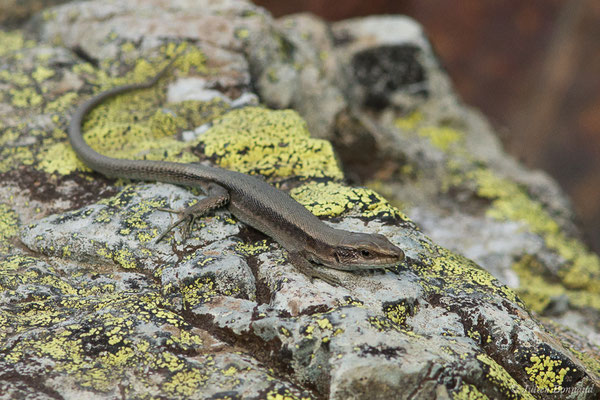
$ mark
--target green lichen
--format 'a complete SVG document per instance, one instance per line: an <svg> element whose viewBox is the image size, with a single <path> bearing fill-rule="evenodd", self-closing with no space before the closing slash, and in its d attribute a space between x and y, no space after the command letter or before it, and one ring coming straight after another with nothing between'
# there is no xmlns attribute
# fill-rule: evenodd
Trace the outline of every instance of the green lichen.
<svg viewBox="0 0 600 400"><path fill-rule="evenodd" d="M464 133L452 128L445 126L437 126L424 124L424 117L420 112L416 111L404 117L398 118L394 121L396 127L408 133L415 133L419 136L428 139L433 146L444 152L448 152L450 150L458 150L459 145L462 145L464 141Z"/></svg>
<svg viewBox="0 0 600 400"><path fill-rule="evenodd" d="M0 70L0 80L1 80L16 87L25 87L32 84L30 77L26 73L18 71L12 72L6 69L2 69L4 70Z"/></svg>
<svg viewBox="0 0 600 400"><path fill-rule="evenodd" d="M370 189L362 188L352 188L336 182L313 182L301 186L292 190L290 194L293 198L302 204L314 214L318 216L339 216L345 213L350 212L359 213L361 216L369 218L378 217L391 217L398 220L409 221L409 218L397 209L393 207L380 195Z"/></svg>
<svg viewBox="0 0 600 400"><path fill-rule="evenodd" d="M208 302L215 296L218 294L213 279L209 277L201 277L203 278L198 278L191 282L184 284L180 289L184 303L189 307L193 307L199 304Z"/></svg>
<svg viewBox="0 0 600 400"><path fill-rule="evenodd" d="M59 114L65 113L68 109L74 105L78 97L77 93L73 92L69 92L53 100L48 102L45 108L45 112L50 113L61 113Z"/></svg>
<svg viewBox="0 0 600 400"><path fill-rule="evenodd" d="M300 397L296 395L295 395L285 388L284 390L280 391L271 391L266 394L266 400L311 400L311 398L309 397Z"/></svg>
<svg viewBox="0 0 600 400"><path fill-rule="evenodd" d="M172 394L174 382L185 387L196 387L205 380L197 367L175 354L187 351L197 351L203 342L178 315L166 309L163 300L154 294L114 293L114 285L113 290L92 292L77 290L70 295L44 302L25 302L0 315L2 326L10 327L10 333L36 332L22 338L3 353L5 363L13 364L27 361L31 356L46 358L52 363L54 373L66 373L80 386L102 392L111 392L114 388L114 382L129 374L136 374L139 381L148 387L160 385L153 390ZM149 342L137 333L137 326L144 326L150 323L163 327L162 339L167 341L170 351ZM8 269L26 272L36 263L35 259L10 259ZM166 370L175 373L164 381L147 379L148 371ZM28 280L25 284L33 284L40 274L20 273ZM56 288L57 279L50 282L39 280L37 284ZM77 324L68 323L73 317L74 310L81 315Z"/></svg>
<svg viewBox="0 0 600 400"><path fill-rule="evenodd" d="M12 99L11 103L16 107L25 108L30 108L35 107L43 103L43 97L32 88L28 87L23 89L10 89L9 93Z"/></svg>
<svg viewBox="0 0 600 400"><path fill-rule="evenodd" d="M269 245L266 239L253 243L248 243L238 242L235 247L236 252L246 256L253 256L265 252L269 250Z"/></svg>
<svg viewBox="0 0 600 400"><path fill-rule="evenodd" d="M576 357L580 361L581 361L588 371L591 371L595 374L596 378L600 379L600 349L598 346L585 352L577 350L570 345L566 344L566 346Z"/></svg>
<svg viewBox="0 0 600 400"><path fill-rule="evenodd" d="M445 152L449 150L450 147L462 141L464 137L463 133L451 128L447 127L423 127L417 131L420 136L425 137L429 139L432 145Z"/></svg>
<svg viewBox="0 0 600 400"><path fill-rule="evenodd" d="M201 136L199 141L206 155L214 159L221 167L251 174L259 174L270 177L327 177L335 179L342 179L342 173L338 166L330 142L310 138L305 122L295 111L289 110L273 111L257 107L244 107L246 108L233 110L213 122L213 126Z"/></svg>
<svg viewBox="0 0 600 400"><path fill-rule="evenodd" d="M394 123L397 128L406 131L415 131L418 126L420 125L424 118L423 114L418 111L414 111L407 115L396 119Z"/></svg>
<svg viewBox="0 0 600 400"><path fill-rule="evenodd" d="M131 251L127 249L120 249L115 252L114 257L115 262L125 269L133 269L137 267L135 257Z"/></svg>

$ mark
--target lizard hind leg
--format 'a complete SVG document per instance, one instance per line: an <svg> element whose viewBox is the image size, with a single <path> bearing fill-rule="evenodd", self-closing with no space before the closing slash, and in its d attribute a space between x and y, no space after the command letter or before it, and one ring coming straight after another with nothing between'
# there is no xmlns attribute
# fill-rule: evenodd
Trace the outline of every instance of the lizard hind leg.
<svg viewBox="0 0 600 400"><path fill-rule="evenodd" d="M206 192L207 196L193 205L181 210L175 210L167 208L158 208L158 210L177 214L181 217L173 223L156 239L155 243L159 242L171 231L176 227L188 219L189 221L182 230L183 239L184 243L192 229L194 223L197 218L213 210L224 206L229 202L230 198L228 191L221 186L214 183L209 183L202 188Z"/></svg>

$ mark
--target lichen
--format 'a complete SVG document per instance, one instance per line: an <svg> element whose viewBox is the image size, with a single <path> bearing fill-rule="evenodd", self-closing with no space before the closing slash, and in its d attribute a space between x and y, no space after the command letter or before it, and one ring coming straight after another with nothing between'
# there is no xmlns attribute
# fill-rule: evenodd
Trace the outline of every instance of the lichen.
<svg viewBox="0 0 600 400"><path fill-rule="evenodd" d="M478 354L477 359L486 366L486 378L493 384L500 389L506 398L515 399L519 399L534 400L534 397L515 381L505 369L495 361L485 354Z"/></svg>
<svg viewBox="0 0 600 400"><path fill-rule="evenodd" d="M18 220L17 215L14 210L10 208L8 204L0 203L0 242L1 242L17 234L18 232Z"/></svg>
<svg viewBox="0 0 600 400"><path fill-rule="evenodd" d="M34 71L32 73L32 78L39 84L52 77L55 73L53 70L42 65L38 65Z"/></svg>
<svg viewBox="0 0 600 400"><path fill-rule="evenodd" d="M472 261L463 256L453 253L446 249L439 246L435 246L430 249L432 253L424 260L423 266L415 266L415 271L421 276L427 278L426 281L431 281L435 282L441 278L444 283L443 291L452 290L456 292L463 292L469 294L478 293L484 296L496 295L506 299L513 303L521 304L521 303L514 291L502 284L488 272L480 267ZM422 283L424 289L437 293L441 293L441 288L435 284Z"/></svg>
<svg viewBox="0 0 600 400"><path fill-rule="evenodd" d="M396 127L408 133L415 133L420 137L426 138L436 148L444 152L448 152L452 148L458 147L464 140L464 133L452 128L445 126L429 125L424 123L424 117L420 112L416 111L406 116L398 118L394 121Z"/></svg>
<svg viewBox="0 0 600 400"><path fill-rule="evenodd" d="M379 194L369 189L363 188L352 188L336 182L313 182L301 186L292 190L290 194L293 198L302 204L314 214L318 216L327 216L334 217L349 212L359 213L359 215L367 218L380 217L389 217L403 221L410 221L408 217L391 205Z"/></svg>
<svg viewBox="0 0 600 400"><path fill-rule="evenodd" d="M269 245L266 239L264 239L253 243L246 243L240 242L236 243L235 247L235 251L243 255L248 256L253 256L265 252L269 250Z"/></svg>
<svg viewBox="0 0 600 400"><path fill-rule="evenodd" d="M175 112L166 112L157 108L157 104L164 101L165 93L164 85L167 78L163 78L159 84L152 88L125 93L100 104L91 111L83 127L84 137L90 146L99 152L118 158L160 160L175 161L185 163L199 161L189 150L190 144L186 144L175 139L172 135L184 129L191 129L201 122L224 111L226 105L188 101L183 104L166 105L177 111L181 110L185 115L180 116ZM48 173L68 174L77 171L84 171L88 170L78 159L66 139L66 133L57 137L58 141L45 142L37 155L38 163L37 168ZM137 61L130 72L121 77L111 77L105 71L92 68L87 64L78 64L73 69L74 73L84 75L102 91L122 84L145 81L156 74L165 64L163 60L151 62L142 59ZM172 68L186 74L192 69L202 73L207 73L204 63L205 57L200 51L184 44L180 45L169 44L162 49L163 54L170 57L178 55L177 59ZM36 96L31 87L27 86L13 92L13 103L18 106L30 106L40 104L42 100ZM77 97L75 93L69 92L46 104L46 112L61 112L74 103ZM47 70L38 68L35 79L46 79L51 76ZM194 119L186 119L191 115L195 115Z"/></svg>
<svg viewBox="0 0 600 400"><path fill-rule="evenodd" d="M539 202L534 200L520 187L515 183L497 176L489 169L480 168L470 172L468 176L478 184L477 194L492 201L491 205L487 212L488 217L500 220L509 220L522 222L533 232L544 238L546 246L564 258L566 262L559 270L558 274L566 288L584 290L594 293L600 293L600 258L587 249L578 239L568 237L560 228L559 224L555 221Z"/></svg>
<svg viewBox="0 0 600 400"><path fill-rule="evenodd" d="M258 107L246 107L242 109L236 109L213 121L213 126L201 136L199 142L207 156L213 158L221 167L251 174L259 174L269 177L327 177L335 179L342 179L342 173L338 166L330 143L326 141L310 138L305 122L295 111L289 110L273 111Z"/></svg>
<svg viewBox="0 0 600 400"><path fill-rule="evenodd" d="M296 395L292 393L287 389L282 389L278 390L270 391L266 394L266 400L311 400L311 397L301 397Z"/></svg>
<svg viewBox="0 0 600 400"><path fill-rule="evenodd" d="M499 176L474 155L465 148L464 133L448 127L428 124L423 115L417 111L395 121L395 126L408 135L415 134L428 139L431 144L445 153L448 174L442 183L441 191L447 191L454 187L466 186L473 189L478 197L491 201L485 216L502 222L507 220L521 222L529 231L542 237L548 249L565 259L558 272L558 277L566 290L561 290L556 283L543 282L521 268L518 272L522 278L534 278L531 282L522 280L520 291L525 294L529 306L539 310L544 307L540 302L542 296L546 305L552 292L560 292L568 295L572 303L597 308L600 291L600 258L589 250L581 241L565 234L560 225L543 204L532 197L525 188L510 180ZM529 267L526 263L519 267ZM538 284L545 284L543 288Z"/></svg>
<svg viewBox="0 0 600 400"><path fill-rule="evenodd" d="M418 134L429 139L432 145L444 152L449 150L450 147L455 144L460 142L464 137L463 133L451 128L441 126L443 127L424 127L418 130Z"/></svg>
<svg viewBox="0 0 600 400"><path fill-rule="evenodd" d="M22 49L26 48L30 48L34 46L35 42L30 40L26 40L23 35L20 31L4 31L0 30L0 43L3 43L0 47L0 57L3 57L9 54Z"/></svg>
<svg viewBox="0 0 600 400"><path fill-rule="evenodd" d="M542 265L534 256L526 255L512 265L512 269L516 272L520 280L527 283L516 289L519 295L530 309L539 313L543 313L553 300L557 299L563 296L567 298L571 306L583 309L590 307L600 311L600 295L593 292L582 290L573 290L567 288L559 282L548 279L547 274Z"/></svg>
<svg viewBox="0 0 600 400"><path fill-rule="evenodd" d="M91 171L76 155L69 144L66 142L58 142L50 145L42 149L38 155L38 162L37 166L39 169L48 173L56 173L64 175L77 171Z"/></svg>
<svg viewBox="0 0 600 400"><path fill-rule="evenodd" d="M468 384L463 384L458 392L452 394L453 400L489 400L488 396L480 392L474 385Z"/></svg>
<svg viewBox="0 0 600 400"><path fill-rule="evenodd" d="M0 149L0 173L3 173L13 169L20 165L32 165L35 159L33 154L29 148L20 146L18 147L4 147Z"/></svg>
<svg viewBox="0 0 600 400"><path fill-rule="evenodd" d="M189 307L193 307L199 304L204 303L209 301L218 294L214 281L211 277L202 277L196 279L191 282L183 284L180 290L184 303Z"/></svg>
<svg viewBox="0 0 600 400"><path fill-rule="evenodd" d="M369 317L368 320L371 326L380 331L384 331L395 330L399 332L409 333L410 329L406 326L406 320L408 316L412 315L414 310L411 310L409 306L403 301L395 303L388 303L383 306L383 316L379 316Z"/></svg>
<svg viewBox="0 0 600 400"><path fill-rule="evenodd" d="M531 365L525 368L525 369L530 381L534 383L537 389L546 393L558 392L562 391L562 385L564 378L571 368L567 367L560 368L563 360L556 360L545 354L538 355L532 355L529 359Z"/></svg>

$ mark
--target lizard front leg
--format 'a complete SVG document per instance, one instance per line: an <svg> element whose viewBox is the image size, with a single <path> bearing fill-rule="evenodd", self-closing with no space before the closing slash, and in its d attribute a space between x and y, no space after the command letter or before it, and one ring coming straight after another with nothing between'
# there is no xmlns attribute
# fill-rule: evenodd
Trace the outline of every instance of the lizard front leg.
<svg viewBox="0 0 600 400"><path fill-rule="evenodd" d="M316 268L301 252L295 251L288 251L288 260L301 272L310 278L311 282L314 278L318 278L328 283L333 286L342 286L342 283L340 279L332 274L322 271Z"/></svg>
<svg viewBox="0 0 600 400"><path fill-rule="evenodd" d="M174 210L166 208L158 208L159 210L179 214L180 218L169 226L156 240L156 243L160 242L166 235L168 233L187 219L190 220L188 225L183 231L183 240L185 241L189 233L196 218L201 216L213 210L224 206L229 202L230 198L228 191L223 187L215 183L208 183L202 187L207 196L199 201L197 203L182 210Z"/></svg>

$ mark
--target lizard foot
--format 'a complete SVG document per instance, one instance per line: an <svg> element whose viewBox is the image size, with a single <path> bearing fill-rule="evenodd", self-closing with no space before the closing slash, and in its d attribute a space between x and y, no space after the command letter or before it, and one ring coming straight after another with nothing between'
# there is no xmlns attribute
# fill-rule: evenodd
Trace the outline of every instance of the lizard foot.
<svg viewBox="0 0 600 400"><path fill-rule="evenodd" d="M180 210L176 210L165 208L156 208L161 211L177 214L181 217L179 219L167 227L167 229L157 238L155 242L158 243L172 230L183 222L189 219L189 221L182 230L183 242L185 242L189 235L192 230L193 226L198 215L194 213L194 206L193 206Z"/></svg>
<svg viewBox="0 0 600 400"><path fill-rule="evenodd" d="M183 241L185 242L188 236L191 231L196 218L201 216L215 209L226 205L229 201L229 194L224 188L214 183L209 183L202 188L207 192L207 196L194 204L182 210L174 210L167 208L157 208L161 211L173 213L180 215L180 218L172 224L157 238L156 243L160 242L165 236L168 233L187 219L191 221L182 229Z"/></svg>

